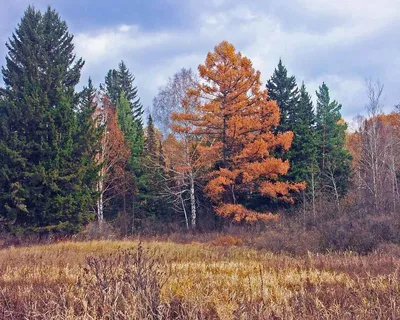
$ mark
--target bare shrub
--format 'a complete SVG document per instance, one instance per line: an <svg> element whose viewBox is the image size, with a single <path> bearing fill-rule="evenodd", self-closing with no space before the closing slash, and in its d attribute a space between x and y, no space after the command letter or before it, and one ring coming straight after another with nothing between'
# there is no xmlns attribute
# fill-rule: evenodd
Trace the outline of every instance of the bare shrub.
<svg viewBox="0 0 400 320"><path fill-rule="evenodd" d="M230 246L234 245L234 246L243 244L243 239L230 235L223 235L216 237L213 241L209 242L213 245L220 246Z"/></svg>
<svg viewBox="0 0 400 320"><path fill-rule="evenodd" d="M95 221L88 224L83 231L78 234L74 236L74 239L79 240L101 240L99 239L108 240L113 240L119 238L120 235L116 229L109 223L105 221Z"/></svg>
<svg viewBox="0 0 400 320"><path fill-rule="evenodd" d="M166 268L163 264L162 257L156 256L156 252L148 249L144 249L140 242L137 249L131 249L101 257L92 256L87 258L87 265L78 281L78 286L87 293L87 298L82 305L83 312L97 319L109 318L118 319L125 319L125 317L131 315L139 319L158 319L166 307L161 302L161 289L167 278Z"/></svg>

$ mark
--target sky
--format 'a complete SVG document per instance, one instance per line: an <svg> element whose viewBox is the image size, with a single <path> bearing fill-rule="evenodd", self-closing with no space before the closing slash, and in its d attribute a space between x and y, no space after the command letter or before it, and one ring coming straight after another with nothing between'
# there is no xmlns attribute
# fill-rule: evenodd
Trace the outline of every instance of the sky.
<svg viewBox="0 0 400 320"><path fill-rule="evenodd" d="M331 97L343 105L342 113L345 119L351 122L356 115L363 114L367 101L365 79L379 80L384 85L383 104L386 111L390 111L400 100L400 0L247 0L92 0L0 0L0 64L4 65L7 52L5 44L11 35L28 5L44 10L49 4L59 12L75 36L74 41L77 55L86 61L82 74L82 85L91 76L96 85L102 83L108 70L116 67L122 59L135 76L141 100L146 108L151 108L153 98L157 93L159 87L165 85L169 77L184 67L196 70L199 64L204 63L207 53L223 40L229 41L244 55L251 59L255 68L261 71L261 78L265 85L281 57L290 75L295 75L298 83L304 82L309 92L315 98L315 91L324 81L330 89Z"/></svg>

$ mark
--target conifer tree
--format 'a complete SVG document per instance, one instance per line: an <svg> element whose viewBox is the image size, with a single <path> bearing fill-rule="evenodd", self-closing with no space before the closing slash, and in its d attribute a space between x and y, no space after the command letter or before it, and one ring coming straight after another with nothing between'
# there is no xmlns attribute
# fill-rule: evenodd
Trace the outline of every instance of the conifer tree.
<svg viewBox="0 0 400 320"><path fill-rule="evenodd" d="M79 81L83 61L75 57L74 52L73 37L69 32L66 24L51 7L43 14L29 6L17 28L7 44L8 52L6 59L6 65L2 70L5 87L2 91L2 111L0 142L0 156L3 167L0 178L0 214L6 215L16 226L34 230L77 231L83 223L91 217L86 213L92 200L91 192L84 191L88 182L86 169L81 167L82 158L86 152L77 142L78 128L78 119L74 111L78 96L74 93L74 87Z"/></svg>
<svg viewBox="0 0 400 320"><path fill-rule="evenodd" d="M160 180L160 167L159 163L160 159L158 149L158 140L156 135L156 131L153 120L151 115L149 114L146 129L146 133L144 150L144 154L142 159L143 163L143 171L142 180L139 186L138 198L140 202L142 211L143 209L147 215L149 214L154 216L162 211L162 209L158 202L158 191Z"/></svg>
<svg viewBox="0 0 400 320"><path fill-rule="evenodd" d="M114 69L109 71L105 79L105 89L107 94L118 110L118 123L130 148L130 158L126 167L127 173L130 177L131 182L127 191L130 195L132 203L132 219L135 219L135 209L140 209L140 200L136 201L135 197L141 198L142 196L137 194L145 190L146 180L145 171L143 167L144 136L142 119L143 107L138 96L138 89L134 84L135 78L122 60L117 71ZM127 211L125 207L124 211Z"/></svg>
<svg viewBox="0 0 400 320"><path fill-rule="evenodd" d="M117 71L118 70L112 69L110 70L109 70L105 78L105 89L106 93L110 99L115 106L120 96L121 89L120 88L120 84L119 75Z"/></svg>
<svg viewBox="0 0 400 320"><path fill-rule="evenodd" d="M289 129L294 132L294 136L291 149L289 150L287 155L291 166L287 177L296 182L306 181L308 186L310 179L310 172L311 164L315 156L315 116L311 99L311 97L306 90L304 83L303 82L300 89L298 102L293 113L293 122Z"/></svg>
<svg viewBox="0 0 400 320"><path fill-rule="evenodd" d="M273 75L266 85L269 95L269 99L276 101L280 109L281 117L277 132L282 132L289 131L293 132L294 136L291 148L287 153L278 152L277 154L283 158L289 160L290 168L286 178L294 182L307 182L307 186L310 186L310 169L314 167L311 164L315 156L315 139L314 135L315 119L311 98L307 91L303 82L299 92L297 86L295 76L288 76L286 68L280 59L278 65Z"/></svg>
<svg viewBox="0 0 400 320"><path fill-rule="evenodd" d="M199 72L202 80L195 89L189 90L186 103L193 102L197 105L195 111L174 115L174 119L184 123L180 126L174 126L175 132L187 132L188 128L182 120L187 120L192 128L190 133L207 137L209 141L198 150L202 156L200 164L211 170L205 190L206 193L214 203L217 214L226 217L231 217L236 222L275 219L273 215L261 212L248 205L248 200L255 192L267 198L278 199L289 203L293 202L292 193L304 189L304 184L292 184L285 181L278 181L279 177L285 175L289 168L289 162L273 156L272 152L278 147L289 150L293 136L292 132L274 134L273 130L279 123L279 110L276 102L269 99L267 90L261 90L260 73L254 69L250 60L235 50L234 46L225 41L215 47L214 52L208 54L204 65L199 65Z"/></svg>
<svg viewBox="0 0 400 320"><path fill-rule="evenodd" d="M134 122L134 120L129 101L126 96L124 91L122 91L120 96L117 102L116 106L118 117L118 123L121 129L124 133L126 139L131 147L134 142L133 140L135 127Z"/></svg>
<svg viewBox="0 0 400 320"><path fill-rule="evenodd" d="M84 169L86 175L84 181L85 188L81 191L90 193L93 199L97 199L96 191L96 187L99 176L99 171L101 166L96 159L101 147L100 144L101 137L104 129L102 125L99 124L96 118L96 110L98 106L96 102L96 90L93 85L91 78L89 78L87 87L86 85L80 94L80 99L79 108L77 114L78 128L75 140L77 145L77 149L81 151L81 169Z"/></svg>
<svg viewBox="0 0 400 320"><path fill-rule="evenodd" d="M157 143L155 129L153 120L151 115L149 115L146 129L146 133L145 148L146 156L151 157L152 162L155 162L157 157Z"/></svg>
<svg viewBox="0 0 400 320"><path fill-rule="evenodd" d="M118 76L119 76L120 86L121 93L124 92L128 101L130 102L134 120L138 122L141 128L143 126L142 119L143 111L144 113L143 107L138 96L138 91L137 87L133 85L135 78L126 66L124 62L125 61L121 61L119 65Z"/></svg>
<svg viewBox="0 0 400 320"><path fill-rule="evenodd" d="M138 96L138 90L136 86L134 86L135 77L133 75L129 70L123 61L121 61L118 70L113 69L108 72L105 79L105 89L107 94L110 98L114 105L116 105L121 97L122 93L124 93L125 97L129 102L133 116L134 120L139 123L138 127L143 128L142 117L144 111L143 107Z"/></svg>
<svg viewBox="0 0 400 320"><path fill-rule="evenodd" d="M266 87L268 90L268 95L270 100L275 100L277 103L281 114L279 126L277 128L277 132L284 132L292 129L293 124L295 120L295 109L298 103L299 98L299 94L295 77L287 75L287 70L280 59L277 67L274 71L273 76L267 81Z"/></svg>
<svg viewBox="0 0 400 320"><path fill-rule="evenodd" d="M345 148L347 124L343 120L340 112L342 105L335 101L330 101L329 89L324 82L316 92L317 97L316 124L316 137L318 161L321 174L321 186L329 194L333 194L337 200L346 193L348 189L351 167L351 157L349 151Z"/></svg>

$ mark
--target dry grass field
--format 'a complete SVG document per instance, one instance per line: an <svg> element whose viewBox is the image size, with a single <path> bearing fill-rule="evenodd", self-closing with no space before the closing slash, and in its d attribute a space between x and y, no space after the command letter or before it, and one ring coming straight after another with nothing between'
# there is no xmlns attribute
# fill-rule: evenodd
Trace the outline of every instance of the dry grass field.
<svg viewBox="0 0 400 320"><path fill-rule="evenodd" d="M350 253L321 255L311 254L295 257L289 255L268 253L241 246L230 245L222 241L205 244L195 243L181 244L165 241L149 241L140 244L136 241L112 241L62 242L50 245L10 248L0 250L0 319L7 319L398 319L400 315L400 281L399 277L400 257L393 254L375 253L364 256Z"/></svg>

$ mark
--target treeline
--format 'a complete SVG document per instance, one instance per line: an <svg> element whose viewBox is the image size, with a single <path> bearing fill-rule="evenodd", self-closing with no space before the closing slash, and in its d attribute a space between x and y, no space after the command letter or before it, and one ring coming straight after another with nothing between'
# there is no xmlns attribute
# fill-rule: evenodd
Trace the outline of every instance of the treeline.
<svg viewBox="0 0 400 320"><path fill-rule="evenodd" d="M383 88L380 84L368 83L368 118L359 119L359 130L350 134L341 115L341 104L331 98L328 86L324 83L316 90L317 101L315 105L303 82L300 86L280 61L265 87L262 83L260 72L254 69L250 60L225 41L215 47L198 69L199 73L184 69L178 71L158 93L146 118L133 75L123 61L105 75L104 83L96 90L90 80L82 91L76 91L84 61L74 55L73 37L69 32L66 24L52 8L42 13L29 6L7 45L8 53L2 72L5 86L0 92L0 221L5 229L14 233L31 231L37 233L76 233L91 221L108 221L124 235L147 231L212 230L230 224L250 224L265 225L284 219L299 222L305 229L315 227L319 222L345 216L350 212L362 216L399 213L400 147L400 116L398 110L388 115L383 114L380 99Z"/></svg>

